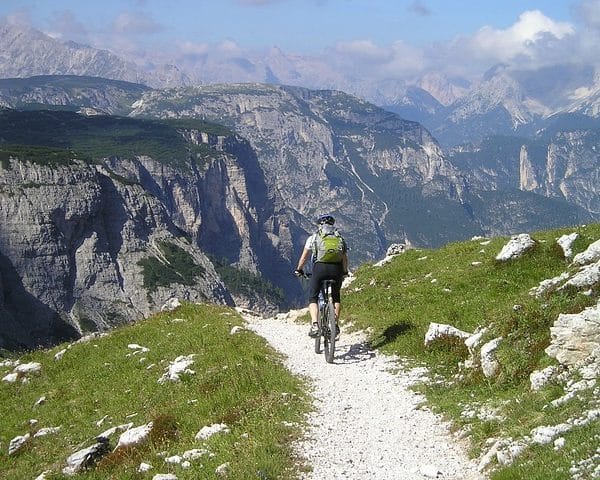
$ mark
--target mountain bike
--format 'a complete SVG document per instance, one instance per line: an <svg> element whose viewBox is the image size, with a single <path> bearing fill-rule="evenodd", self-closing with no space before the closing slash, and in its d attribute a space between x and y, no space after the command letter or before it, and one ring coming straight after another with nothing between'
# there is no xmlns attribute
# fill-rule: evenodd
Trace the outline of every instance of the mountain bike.
<svg viewBox="0 0 600 480"><path fill-rule="evenodd" d="M317 318L318 329L320 334L315 339L315 353L321 353L320 347L321 341L321 336L323 339L323 343L325 358L328 363L333 363L335 348L336 338L338 331L334 306L331 294L333 285L335 284L335 280L323 280L321 284L321 290L319 296L319 314Z"/></svg>
<svg viewBox="0 0 600 480"><path fill-rule="evenodd" d="M332 297L332 288L336 281L329 279L321 282L318 304L317 326L319 334L314 339L314 343L315 353L321 354L321 338L323 342L325 358L328 363L333 363L335 348L336 338L339 333L336 320L335 309ZM313 274L304 272L301 276L307 280Z"/></svg>

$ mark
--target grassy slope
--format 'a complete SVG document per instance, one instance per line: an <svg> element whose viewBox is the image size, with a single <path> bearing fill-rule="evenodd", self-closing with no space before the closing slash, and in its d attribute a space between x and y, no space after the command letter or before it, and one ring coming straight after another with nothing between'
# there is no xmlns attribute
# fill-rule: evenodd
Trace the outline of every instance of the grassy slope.
<svg viewBox="0 0 600 480"><path fill-rule="evenodd" d="M230 336L231 325L241 325L241 318L230 310L219 307L186 305L173 313L164 313L86 343L73 345L59 361L53 355L66 346L59 346L49 351L36 351L22 357L20 362L39 361L43 369L26 384L0 383L0 478L32 479L46 469L56 473L47 478L61 478L60 472L70 454L93 443L95 436L112 426L132 422L137 426L153 421L159 424L151 443L123 455L113 455L102 461L96 470L82 474L79 478L151 478L154 473L175 472L179 479L213 478L216 466L230 462L230 478L256 478L259 471L263 478L287 478L290 474L291 457L290 442L299 431L281 422L299 422L307 406L302 385L283 368L275 353L266 347L263 340L246 330ZM158 380L176 356L195 354L194 375L186 375L180 383L159 384ZM195 461L189 470L166 464L156 453L180 454L192 448L202 448L204 443L216 456ZM7 456L9 440L39 428L62 426L58 433L35 439L17 455ZM194 441L195 435L203 426L221 422L230 426L232 433L218 435L205 442ZM130 342L150 348L144 355L131 355ZM142 460L156 467L147 474L135 473ZM44 394L47 402L34 408L34 403ZM35 429L29 426L29 419L38 419ZM108 419L99 427L95 423L106 415ZM111 449L116 445L118 434L111 439ZM1 376L11 369L0 367Z"/></svg>
<svg viewBox="0 0 600 480"><path fill-rule="evenodd" d="M484 445L486 438L521 438L538 425L553 425L580 414L589 398L570 402L560 408L545 409L545 404L565 393L554 384L537 393L529 393L529 372L554 363L543 351L550 341L550 328L559 313L579 312L586 306L596 303L600 292L597 285L591 297L575 292L550 295L537 301L527 293L542 280L553 277L568 269L568 265L555 241L561 234L578 231L580 236L575 245L575 255L600 237L600 224L531 234L538 242L535 249L520 259L502 265L494 260L508 238L495 238L485 246L478 240L450 244L437 250L413 250L397 257L384 267L363 266L357 272L357 278L345 294L344 316L358 328L370 328L373 345L432 368L432 377L441 380L422 387L431 402L460 427L470 432L473 443L473 455L487 451ZM513 466L493 474L496 479L543 478L564 478L572 460L593 457L600 435L600 428L597 424L566 434L567 448L556 453L551 446L533 448ZM504 338L498 353L502 369L499 377L490 381L477 372L458 375L458 362L466 358L466 348L457 344L439 344L425 350L423 341L430 322L447 323L471 333L478 327L491 326L483 341L500 336ZM496 411L504 420L481 421L464 418L460 413L467 408Z"/></svg>

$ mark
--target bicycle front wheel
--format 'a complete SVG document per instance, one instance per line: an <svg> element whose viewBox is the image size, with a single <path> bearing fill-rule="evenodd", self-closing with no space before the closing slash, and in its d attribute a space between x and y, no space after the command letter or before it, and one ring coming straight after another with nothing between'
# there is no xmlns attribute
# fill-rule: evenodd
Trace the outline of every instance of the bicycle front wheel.
<svg viewBox="0 0 600 480"><path fill-rule="evenodd" d="M325 356L327 363L333 363L334 357L336 338L336 320L333 302L330 299L326 307L326 315L323 321Z"/></svg>

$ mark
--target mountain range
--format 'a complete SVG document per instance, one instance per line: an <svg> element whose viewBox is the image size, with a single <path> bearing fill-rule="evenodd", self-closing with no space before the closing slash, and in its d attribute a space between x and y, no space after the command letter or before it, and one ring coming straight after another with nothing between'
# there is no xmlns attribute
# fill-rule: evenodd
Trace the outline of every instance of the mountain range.
<svg viewBox="0 0 600 480"><path fill-rule="evenodd" d="M54 40L32 30L4 26L0 31L0 118L0 315L4 327L0 347L17 348L53 342L131 321L155 311L174 298L215 301L269 312L303 302L303 288L290 274L318 212L334 212L350 246L353 265L379 258L393 242L430 248L477 235L497 235L587 222L600 217L598 148L600 135L592 86L565 110L566 99L575 86L595 81L595 73L586 67L560 70L543 92L534 90L537 79L504 66L493 69L476 86L431 75L412 86L389 84L378 90L381 99L408 110L404 116L338 89L315 89L279 84L286 68L308 73L308 65L279 56L279 66L270 70L270 83L196 84L193 75L174 67L143 69L108 52ZM426 115L429 125L408 119L412 115ZM237 67L254 73L257 69L239 61ZM160 77L167 70L178 75Z"/></svg>

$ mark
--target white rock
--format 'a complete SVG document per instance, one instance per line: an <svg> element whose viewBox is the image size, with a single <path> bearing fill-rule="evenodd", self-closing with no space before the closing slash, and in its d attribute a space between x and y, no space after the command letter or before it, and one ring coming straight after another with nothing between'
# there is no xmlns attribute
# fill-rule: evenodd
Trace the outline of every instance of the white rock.
<svg viewBox="0 0 600 480"><path fill-rule="evenodd" d="M579 289L585 287L590 287L600 282L600 260L599 262L582 267L580 271L571 277L565 284L562 288L569 286L573 286Z"/></svg>
<svg viewBox="0 0 600 480"><path fill-rule="evenodd" d="M588 246L588 247L585 251L578 254L573 258L573 263L581 265L588 264L600 260L600 240L597 240Z"/></svg>
<svg viewBox="0 0 600 480"><path fill-rule="evenodd" d="M180 464L182 461L182 457L179 455L174 455L172 456L166 457L164 461L167 463L174 464Z"/></svg>
<svg viewBox="0 0 600 480"><path fill-rule="evenodd" d="M215 473L216 475L221 477L225 477L228 475L229 467L229 463L225 463L220 465L216 468Z"/></svg>
<svg viewBox="0 0 600 480"><path fill-rule="evenodd" d="M536 428L531 431L532 441L538 444L547 444L553 441L558 435L569 431L572 427L567 424L563 423L555 426L541 426Z"/></svg>
<svg viewBox="0 0 600 480"><path fill-rule="evenodd" d="M196 435L195 438L197 440L205 440L209 438L213 435L219 433L229 433L230 431L229 427L224 424L211 424L213 425L203 427Z"/></svg>
<svg viewBox="0 0 600 480"><path fill-rule="evenodd" d="M482 346L480 354L481 356L481 365L483 373L486 378L494 377L497 373L500 366L496 358L495 353L502 339L503 338L499 337L488 342Z"/></svg>
<svg viewBox="0 0 600 480"><path fill-rule="evenodd" d="M176 382L180 380L180 375L183 373L192 375L196 373L192 370L187 368L194 363L195 354L189 354L191 355L177 357L173 362L171 362L165 374L160 378L158 382L162 384L166 383L167 381Z"/></svg>
<svg viewBox="0 0 600 480"><path fill-rule="evenodd" d="M141 462L137 470L138 472L142 473L147 472L152 469L153 469L153 466L150 464L143 462Z"/></svg>
<svg viewBox="0 0 600 480"><path fill-rule="evenodd" d="M28 442L30 438L30 434L26 433L25 435L15 437L10 441L8 450L8 454L11 455L15 453L19 450Z"/></svg>
<svg viewBox="0 0 600 480"><path fill-rule="evenodd" d="M118 431L123 432L128 430L132 428L133 427L133 423L127 423L129 424L125 424L117 426L112 427L106 430L97 436L97 438L104 438L108 439Z"/></svg>
<svg viewBox="0 0 600 480"><path fill-rule="evenodd" d="M42 396L35 402L34 406L39 406L46 402L47 401L47 397L46 396Z"/></svg>
<svg viewBox="0 0 600 480"><path fill-rule="evenodd" d="M136 350L136 353L144 353L149 351L149 349L138 344L132 343L134 344L128 344L127 346L129 349Z"/></svg>
<svg viewBox="0 0 600 480"><path fill-rule="evenodd" d="M18 374L16 373L10 373L8 374L2 378L2 381L9 383L14 383L16 382L18 378Z"/></svg>
<svg viewBox="0 0 600 480"><path fill-rule="evenodd" d="M464 340L470 337L471 334L460 330L450 325L442 324L431 322L429 326L428 330L425 336L424 344L427 346L433 342L439 339L446 337L456 338Z"/></svg>
<svg viewBox="0 0 600 480"><path fill-rule="evenodd" d="M175 297L171 297L162 307L161 310L164 311L171 311L181 306L181 303L179 299Z"/></svg>
<svg viewBox="0 0 600 480"><path fill-rule="evenodd" d="M570 258L573 254L572 250L572 246L575 241L578 237L578 233L574 232L567 235L562 235L557 241L558 245L562 248L565 258Z"/></svg>
<svg viewBox="0 0 600 480"><path fill-rule="evenodd" d="M64 349L58 352L54 355L55 360L59 360L62 359L63 355L66 353L67 349Z"/></svg>
<svg viewBox="0 0 600 480"><path fill-rule="evenodd" d="M554 448L555 450L559 450L563 448L565 445L566 441L564 437L561 437L554 440Z"/></svg>
<svg viewBox="0 0 600 480"><path fill-rule="evenodd" d="M536 298L540 298L545 292L565 281L569 278L569 272L564 272L558 276L548 279L544 280L539 283L538 287L534 287L530 289L529 294L536 297Z"/></svg>
<svg viewBox="0 0 600 480"><path fill-rule="evenodd" d="M464 342L470 353L473 354L475 350L481 342L482 338L487 332L488 328L484 328L479 331L473 334L466 338Z"/></svg>
<svg viewBox="0 0 600 480"><path fill-rule="evenodd" d="M147 440L153 425L152 421L147 424L134 428L130 429L121 434L116 448L128 446L133 445L137 445L143 443Z"/></svg>
<svg viewBox="0 0 600 480"><path fill-rule="evenodd" d="M32 362L18 365L14 368L14 372L19 373L25 374L26 373L35 373L41 371L42 367L40 363L36 362Z"/></svg>
<svg viewBox="0 0 600 480"><path fill-rule="evenodd" d="M540 371L535 371L530 374L530 383L532 391L537 391L544 387L550 380L554 376L558 369L556 366L549 366Z"/></svg>
<svg viewBox="0 0 600 480"><path fill-rule="evenodd" d="M185 452L184 452L182 456L184 460L195 460L202 457L202 456L210 454L209 453L209 451L205 449L193 449Z"/></svg>
<svg viewBox="0 0 600 480"><path fill-rule="evenodd" d="M240 332L244 330L244 328L240 326L235 326L231 329L230 334L231 335L233 335Z"/></svg>
<svg viewBox="0 0 600 480"><path fill-rule="evenodd" d="M191 463L188 461L183 461L181 464L181 468L183 469L187 469L191 468Z"/></svg>
<svg viewBox="0 0 600 480"><path fill-rule="evenodd" d="M524 253L535 245L535 241L527 234L521 234L511 237L510 241L503 247L500 253L496 256L496 260L502 261L506 261L520 257Z"/></svg>
<svg viewBox="0 0 600 480"><path fill-rule="evenodd" d="M34 438L40 437L56 433L62 428L60 426L58 427L46 427L39 430L34 434Z"/></svg>
<svg viewBox="0 0 600 480"><path fill-rule="evenodd" d="M154 475L152 480L177 480L177 476L174 474L158 474Z"/></svg>
<svg viewBox="0 0 600 480"><path fill-rule="evenodd" d="M37 480L47 480L46 477L46 475L48 475L53 472L49 471L51 470L48 470L44 471L34 479Z"/></svg>

